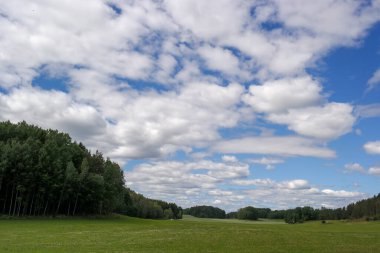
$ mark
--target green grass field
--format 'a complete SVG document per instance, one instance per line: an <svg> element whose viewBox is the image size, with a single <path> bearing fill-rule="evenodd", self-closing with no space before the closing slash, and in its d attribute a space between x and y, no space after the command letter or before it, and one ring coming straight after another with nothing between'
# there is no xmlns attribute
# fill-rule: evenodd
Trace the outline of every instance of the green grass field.
<svg viewBox="0 0 380 253"><path fill-rule="evenodd" d="M0 252L141 252L203 252L226 252L230 253L239 252L284 252L297 253L314 252L318 253L329 252L376 253L380 252L380 222L342 222L334 221L329 224L322 224L318 222L310 222L302 224L290 225L277 221L271 221L267 220L254 222L231 220L200 219L187 216L182 220L148 220L126 217L93 220L89 219L0 220Z"/></svg>

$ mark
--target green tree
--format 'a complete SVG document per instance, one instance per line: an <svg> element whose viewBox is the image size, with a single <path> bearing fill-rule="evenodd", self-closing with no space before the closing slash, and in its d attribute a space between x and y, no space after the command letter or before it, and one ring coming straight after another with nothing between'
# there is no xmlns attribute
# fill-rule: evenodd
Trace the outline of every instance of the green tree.
<svg viewBox="0 0 380 253"><path fill-rule="evenodd" d="M257 220L258 218L258 210L255 208L251 206L247 206L249 207L242 208L237 211L237 217L238 219L249 220Z"/></svg>

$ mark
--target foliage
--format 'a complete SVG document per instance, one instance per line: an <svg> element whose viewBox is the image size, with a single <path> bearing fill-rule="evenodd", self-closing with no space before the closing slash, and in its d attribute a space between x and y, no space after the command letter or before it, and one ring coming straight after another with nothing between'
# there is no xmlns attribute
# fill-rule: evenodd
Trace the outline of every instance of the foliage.
<svg viewBox="0 0 380 253"><path fill-rule="evenodd" d="M143 196L125 188L123 172L118 164L103 158L103 154L97 151L92 155L81 143L73 142L68 134L62 133L55 130L44 130L38 127L29 125L24 122L13 124L8 121L0 123L0 214L10 216L21 216L92 215L96 214L107 215L115 211L123 212L134 216L146 218L158 218L177 219L182 217L182 209L175 204L161 201L148 199Z"/></svg>
<svg viewBox="0 0 380 253"><path fill-rule="evenodd" d="M226 218L229 219L237 219L237 212L230 212L226 214Z"/></svg>
<svg viewBox="0 0 380 253"><path fill-rule="evenodd" d="M211 206L207 206L203 205L204 206L195 206L190 208L184 209L184 214L186 214L201 218L214 218L223 219L227 216L226 215L225 211L219 208Z"/></svg>
<svg viewBox="0 0 380 253"><path fill-rule="evenodd" d="M237 211L237 217L238 219L247 220L257 220L258 218L258 213L259 215L258 209L255 208L251 206L246 207L242 208Z"/></svg>
<svg viewBox="0 0 380 253"><path fill-rule="evenodd" d="M369 221L374 220L380 220L380 194L371 198L359 201L355 203L350 204L346 207L341 208L331 209L323 207L320 209L315 209L309 206L293 208L294 209L278 210L273 210L265 208L256 208L258 218L279 219L284 219L288 223L294 224L295 223L301 223L305 221L318 220L331 220L354 219L364 219ZM232 218L239 218L239 211L236 215L234 212L227 214L227 217ZM244 218L244 212L240 217L243 216Z"/></svg>
<svg viewBox="0 0 380 253"><path fill-rule="evenodd" d="M168 203L164 201L159 200L155 200L147 198L142 195L135 192L128 188L124 188L124 204L117 212L122 214L126 214L130 216L135 217L154 219L182 219L182 208L173 203Z"/></svg>
<svg viewBox="0 0 380 253"><path fill-rule="evenodd" d="M123 188L124 182L123 173L119 166L107 159L105 160L100 152L92 154L82 145L72 141L69 135L53 130L44 130L38 127L29 125L24 122L13 124L9 122L1 122L0 128L0 213L11 216L66 215L108 214L123 202Z"/></svg>

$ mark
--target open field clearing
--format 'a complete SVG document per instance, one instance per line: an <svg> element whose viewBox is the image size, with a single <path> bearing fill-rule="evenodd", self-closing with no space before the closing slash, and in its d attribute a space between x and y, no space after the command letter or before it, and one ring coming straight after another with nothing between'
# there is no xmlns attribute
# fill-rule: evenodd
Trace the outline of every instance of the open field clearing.
<svg viewBox="0 0 380 253"><path fill-rule="evenodd" d="M282 222L270 221L244 222L232 220L225 220L217 221L210 219L199 219L186 216L184 220L148 220L126 217L96 220L86 219L38 220L0 220L0 252L164 252L282 252L367 252L379 252L380 244L380 222L342 222L334 221L329 224L323 224L315 222L293 225L282 224Z"/></svg>

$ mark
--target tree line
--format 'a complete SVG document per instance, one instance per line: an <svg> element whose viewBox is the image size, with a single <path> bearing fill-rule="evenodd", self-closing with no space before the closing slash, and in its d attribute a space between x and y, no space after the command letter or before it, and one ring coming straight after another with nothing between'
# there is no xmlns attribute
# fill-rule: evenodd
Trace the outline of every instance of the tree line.
<svg viewBox="0 0 380 253"><path fill-rule="evenodd" d="M323 207L318 209L308 206L282 210L272 210L268 208L257 208L249 206L241 208L234 212L225 213L225 210L210 206L198 206L184 209L184 213L187 214L202 218L240 219L245 220L270 219L282 219L286 222L291 224L314 220L331 220L354 219L376 220L380 220L380 193L377 196L359 201L348 205L342 208L331 209ZM215 215L215 210L217 210L219 215Z"/></svg>
<svg viewBox="0 0 380 253"><path fill-rule="evenodd" d="M125 205L120 209L115 211L116 212L134 217L154 219L182 219L183 209L174 203L169 203L161 200L157 200L151 199L145 197L141 194L139 194L128 188L124 188L124 201Z"/></svg>
<svg viewBox="0 0 380 253"><path fill-rule="evenodd" d="M358 202L349 204L346 207L333 209L329 208L322 207L321 209L315 209L311 207L299 207L292 209L271 211L267 216L267 218L277 218L284 219L288 223L301 223L305 221L314 220L332 220L353 219L380 220L380 194L371 198L358 201Z"/></svg>
<svg viewBox="0 0 380 253"><path fill-rule="evenodd" d="M201 205L203 206L196 206L184 209L183 212L185 214L190 215L201 218L217 218L222 219L226 218L226 212L223 210L219 208L211 206Z"/></svg>
<svg viewBox="0 0 380 253"><path fill-rule="evenodd" d="M149 200L125 187L123 172L117 163L103 157L102 153L96 151L93 155L83 144L74 142L68 134L49 129L45 130L33 125L28 125L25 121L15 124L8 122L0 122L0 214L11 216L50 216L65 215L69 216L80 215L107 215L115 211L146 218L181 218L181 209L174 204L170 204L162 201L155 201Z"/></svg>

